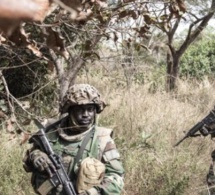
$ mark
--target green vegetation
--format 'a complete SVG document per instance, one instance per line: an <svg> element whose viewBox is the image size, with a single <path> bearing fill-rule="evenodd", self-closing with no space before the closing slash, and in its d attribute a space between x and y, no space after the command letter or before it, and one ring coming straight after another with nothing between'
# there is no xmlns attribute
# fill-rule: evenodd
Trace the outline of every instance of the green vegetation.
<svg viewBox="0 0 215 195"><path fill-rule="evenodd" d="M205 37L195 43L188 48L184 56L182 57L180 69L180 75L183 77L191 77L199 79L203 79L201 78L206 75L213 76L214 76L215 72L215 64L214 66L215 60L215 54L214 50L215 46L214 36L211 36L207 37L207 35L205 39Z"/></svg>

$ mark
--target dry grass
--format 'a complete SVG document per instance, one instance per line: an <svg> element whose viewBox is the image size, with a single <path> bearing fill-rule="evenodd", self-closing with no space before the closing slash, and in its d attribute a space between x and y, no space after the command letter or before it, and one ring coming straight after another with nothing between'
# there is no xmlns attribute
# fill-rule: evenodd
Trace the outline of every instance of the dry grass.
<svg viewBox="0 0 215 195"><path fill-rule="evenodd" d="M185 135L184 132L188 131L191 127L208 114L215 104L215 86L213 82L209 82L206 78L203 82L179 81L177 92L167 93L163 90L159 90L149 93L150 85L133 85L128 89L122 85L112 85L105 76L98 81L92 79L89 82L100 88L110 105L103 113L99 122L104 125L114 127L115 138L121 153L123 162L126 170L125 181L125 189L123 194L152 195L193 194L191 195L204 194L208 194L205 180L211 161L210 154L213 149L213 143L209 137L200 137L187 139L177 147L172 146ZM85 82L84 77L79 82Z"/></svg>
<svg viewBox="0 0 215 195"><path fill-rule="evenodd" d="M177 92L167 93L159 88L150 93L150 83L142 85L134 84L128 89L123 80L116 80L117 76L111 76L96 75L89 78L85 76L80 77L78 82L87 82L97 87L104 96L109 105L99 118L98 124L114 128L114 137L120 151L126 172L125 177L125 186L123 195L174 195L183 194L187 195L208 194L205 179L211 161L210 154L213 149L213 143L209 137L200 137L187 139L177 147L172 146L185 135L183 131L188 131L191 127L208 114L215 104L215 84L206 79L202 82L183 81L179 81L179 85ZM6 165L12 163L11 176L19 175L16 181L8 182L6 186L0 188L9 194L13 194L14 190L10 192L5 190L19 188L19 182L23 181L23 174L25 174L21 167L21 163L22 149L18 149L14 144L11 148L16 148L14 151L10 150L9 154L14 155L13 161L10 160L9 155L5 155L5 150L0 150L1 159L0 168L1 175L5 173ZM28 180L22 183L23 194L30 195L25 186L30 184ZM15 161L17 161L17 167L13 166ZM6 139L2 140L1 146ZM6 185L6 183L1 184Z"/></svg>
<svg viewBox="0 0 215 195"><path fill-rule="evenodd" d="M11 134L5 134L7 133L1 131L0 154L1 159L0 164L0 177L1 175L0 184L0 195L28 195L32 194L32 191L30 187L29 189L29 185L30 177L24 171L22 167L22 159L24 151L24 148L19 145L20 142L16 139L13 139L15 135Z"/></svg>

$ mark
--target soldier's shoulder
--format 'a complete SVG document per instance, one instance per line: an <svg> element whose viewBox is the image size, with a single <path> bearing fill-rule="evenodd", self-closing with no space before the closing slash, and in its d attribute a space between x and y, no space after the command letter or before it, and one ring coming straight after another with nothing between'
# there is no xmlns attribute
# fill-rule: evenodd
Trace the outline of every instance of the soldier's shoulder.
<svg viewBox="0 0 215 195"><path fill-rule="evenodd" d="M113 130L113 129L105 127L97 126L96 129L97 135L100 137L107 136L111 136L112 138Z"/></svg>

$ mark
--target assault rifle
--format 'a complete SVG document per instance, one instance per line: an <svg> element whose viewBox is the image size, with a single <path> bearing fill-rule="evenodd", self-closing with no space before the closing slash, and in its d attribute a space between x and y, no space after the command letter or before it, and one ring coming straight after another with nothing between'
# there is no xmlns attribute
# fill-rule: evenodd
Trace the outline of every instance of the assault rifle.
<svg viewBox="0 0 215 195"><path fill-rule="evenodd" d="M53 187L57 187L60 185L62 186L64 194L67 195L76 195L76 192L72 183L69 178L61 161L61 157L54 153L48 140L45 133L46 132L46 128L36 119L34 119L35 124L36 124L39 129L39 131L32 136L29 140L29 143L34 143L40 147L40 150L47 154L49 158L53 164L55 168L55 170L54 171L49 168L46 169L46 170L50 177L49 180Z"/></svg>
<svg viewBox="0 0 215 195"><path fill-rule="evenodd" d="M187 138L189 137L193 137L200 136L200 134L195 134L199 131L202 130L203 126L208 127L208 130L210 130L206 135L214 133L215 131L212 131L210 128L210 126L215 125L215 109L213 109L208 115L195 125L187 132L185 136L174 145L174 147L177 146L183 141ZM203 132L202 134L204 135Z"/></svg>

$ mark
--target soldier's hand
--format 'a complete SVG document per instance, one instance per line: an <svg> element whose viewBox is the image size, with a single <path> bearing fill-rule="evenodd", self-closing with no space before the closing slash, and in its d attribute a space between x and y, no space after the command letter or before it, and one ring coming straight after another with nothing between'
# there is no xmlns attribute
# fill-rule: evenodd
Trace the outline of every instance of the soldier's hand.
<svg viewBox="0 0 215 195"><path fill-rule="evenodd" d="M200 130L199 130L202 135L205 136L209 135L210 130L210 126L209 128L206 124L204 125L203 126Z"/></svg>
<svg viewBox="0 0 215 195"><path fill-rule="evenodd" d="M50 176L51 176L51 172L54 171L54 172L56 171L54 166L53 164L47 155L47 154L39 150L35 150L30 154L30 158L32 162L34 167L40 171L42 172L43 171L47 171Z"/></svg>
<svg viewBox="0 0 215 195"><path fill-rule="evenodd" d="M204 136L206 136L210 134L213 138L215 134L214 135L215 131L215 123L210 123L212 124L204 124L202 128L201 130L200 128L200 133Z"/></svg>

